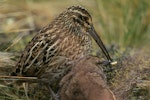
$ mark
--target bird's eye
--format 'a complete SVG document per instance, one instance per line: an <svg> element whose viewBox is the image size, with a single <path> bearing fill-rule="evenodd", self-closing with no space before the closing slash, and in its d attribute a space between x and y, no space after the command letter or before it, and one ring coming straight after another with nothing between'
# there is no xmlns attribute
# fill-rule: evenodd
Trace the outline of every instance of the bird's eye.
<svg viewBox="0 0 150 100"><path fill-rule="evenodd" d="M81 22L78 18L74 18L74 21L81 24Z"/></svg>
<svg viewBox="0 0 150 100"><path fill-rule="evenodd" d="M89 25L90 25L88 21L89 19L89 18L85 16L80 15L78 16L80 20L81 19L83 21L84 21Z"/></svg>
<svg viewBox="0 0 150 100"><path fill-rule="evenodd" d="M82 20L84 20L83 16L81 15L77 16Z"/></svg>
<svg viewBox="0 0 150 100"><path fill-rule="evenodd" d="M86 21L88 20L88 17L80 15L78 16L81 20Z"/></svg>
<svg viewBox="0 0 150 100"><path fill-rule="evenodd" d="M85 22L89 25L91 24L87 21Z"/></svg>
<svg viewBox="0 0 150 100"><path fill-rule="evenodd" d="M86 21L90 19L86 16L79 15L79 17L80 19Z"/></svg>

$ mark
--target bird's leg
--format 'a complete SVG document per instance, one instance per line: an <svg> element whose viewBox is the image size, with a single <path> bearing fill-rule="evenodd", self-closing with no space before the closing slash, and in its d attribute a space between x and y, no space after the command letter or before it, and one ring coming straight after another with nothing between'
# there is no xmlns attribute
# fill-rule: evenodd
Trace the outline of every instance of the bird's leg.
<svg viewBox="0 0 150 100"><path fill-rule="evenodd" d="M47 85L47 87L51 95L54 100L59 100L58 97L54 92L50 86L51 85Z"/></svg>

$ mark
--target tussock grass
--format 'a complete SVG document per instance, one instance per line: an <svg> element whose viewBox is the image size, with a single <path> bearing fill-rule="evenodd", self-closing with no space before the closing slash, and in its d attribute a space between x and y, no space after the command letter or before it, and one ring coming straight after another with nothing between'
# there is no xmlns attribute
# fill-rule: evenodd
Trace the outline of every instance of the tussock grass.
<svg viewBox="0 0 150 100"><path fill-rule="evenodd" d="M115 92L118 97L123 98L137 100L147 100L149 93L149 88L147 84L150 80L148 77L150 76L148 72L150 70L149 68L150 58L149 60L150 30L150 2L147 0L89 0L91 1L77 0L24 0L19 1L17 0L0 0L0 58L0 71L1 75L7 75L15 66L18 56L23 50L25 46L37 32L40 28L46 25L64 9L69 6L74 5L81 5L87 8L91 14L93 18L93 23L97 31L108 48L110 52L112 57L119 60L119 64L112 73L117 74L109 80L111 89ZM0 84L0 100L6 100L27 99L24 89L19 89L15 87L6 87L6 85ZM36 84L35 86L38 92L35 93L35 88L29 94L31 99L46 99L48 95L46 90L39 87ZM99 51L97 46L94 42L94 52ZM19 54L15 55L17 51ZM10 53L4 53L6 52L12 52Z"/></svg>

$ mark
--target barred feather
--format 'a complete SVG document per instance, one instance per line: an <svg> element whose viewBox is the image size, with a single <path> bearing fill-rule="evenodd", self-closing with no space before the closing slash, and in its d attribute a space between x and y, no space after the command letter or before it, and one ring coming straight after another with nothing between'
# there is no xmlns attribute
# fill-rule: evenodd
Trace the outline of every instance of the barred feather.
<svg viewBox="0 0 150 100"><path fill-rule="evenodd" d="M48 25L40 30L38 34L34 37L33 38L26 47L17 65L17 67L15 73L19 76L37 76L40 78L46 78L50 79L51 83L63 76L69 67L65 64L69 61L72 61L84 56L90 54L91 50L91 40L89 36L89 34L87 34L87 22L92 24L91 17L89 13L84 8L77 6L73 6L69 8L68 8L57 17ZM82 16L87 17L87 19L78 18Z"/></svg>

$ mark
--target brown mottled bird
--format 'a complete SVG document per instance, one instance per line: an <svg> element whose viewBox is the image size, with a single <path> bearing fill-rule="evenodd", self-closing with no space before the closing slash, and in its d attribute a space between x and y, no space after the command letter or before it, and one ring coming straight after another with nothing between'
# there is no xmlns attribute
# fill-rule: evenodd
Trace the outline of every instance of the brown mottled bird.
<svg viewBox="0 0 150 100"><path fill-rule="evenodd" d="M68 72L62 79L60 83L60 96L61 100L116 100L115 96L114 95L107 85L106 78L102 68L103 65L101 61L103 61L102 60L96 57L92 56L85 56L77 61L72 67L71 71Z"/></svg>
<svg viewBox="0 0 150 100"><path fill-rule="evenodd" d="M93 26L92 21L91 15L89 14L87 10L82 7L78 6L71 6L64 11L57 17L48 25L40 30L38 34L36 34L26 47L21 56L19 61L18 61L16 70L12 74L12 75L23 76L37 76L38 78L45 79L51 84L61 79L61 78L65 73L68 69L67 62L76 60L86 55L92 54L91 53L91 48L92 50L91 43L91 39L90 35L91 35L101 48L104 53L109 61L111 61L111 59L107 51L100 38L97 34Z"/></svg>

